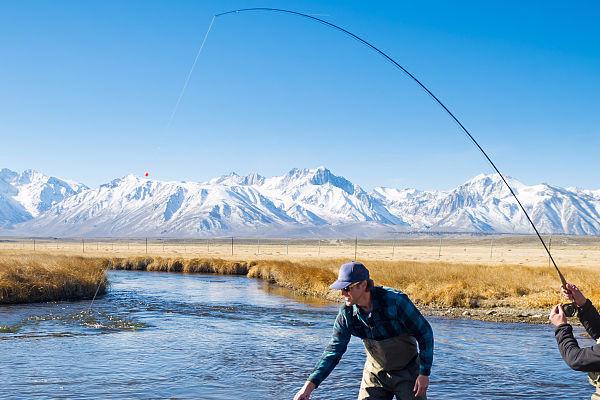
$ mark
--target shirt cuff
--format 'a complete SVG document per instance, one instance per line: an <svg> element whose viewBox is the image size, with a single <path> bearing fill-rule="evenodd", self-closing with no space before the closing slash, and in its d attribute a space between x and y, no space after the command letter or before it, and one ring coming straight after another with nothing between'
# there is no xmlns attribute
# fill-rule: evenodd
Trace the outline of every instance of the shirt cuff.
<svg viewBox="0 0 600 400"><path fill-rule="evenodd" d="M564 328L572 328L570 324L568 323L564 323L559 325L555 328L555 334L557 333Z"/></svg>
<svg viewBox="0 0 600 400"><path fill-rule="evenodd" d="M314 376L312 375L310 375L308 379L306 380L311 382L315 385L315 389L319 386L322 381L323 380L320 380Z"/></svg>

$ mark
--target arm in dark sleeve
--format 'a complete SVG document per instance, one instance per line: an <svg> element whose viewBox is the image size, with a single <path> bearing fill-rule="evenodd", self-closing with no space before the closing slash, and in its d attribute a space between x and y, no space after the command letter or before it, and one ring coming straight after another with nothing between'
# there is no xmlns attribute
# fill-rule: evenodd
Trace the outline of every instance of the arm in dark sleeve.
<svg viewBox="0 0 600 400"><path fill-rule="evenodd" d="M583 325L588 334L596 340L600 337L600 315L589 299L587 299L585 304L579 309L578 314L579 319Z"/></svg>
<svg viewBox="0 0 600 400"><path fill-rule="evenodd" d="M335 321L333 329L333 334L331 340L315 367L313 371L307 380L314 383L317 388L323 380L330 374L337 365L345 352L351 337L351 334L348 320L343 306L342 306Z"/></svg>
<svg viewBox="0 0 600 400"><path fill-rule="evenodd" d="M409 331L417 340L419 347L419 357L420 363L419 370L419 374L429 376L430 374L433 361L433 354L434 344L433 331L430 325L410 299L404 294L401 295L398 305L398 316L402 321Z"/></svg>
<svg viewBox="0 0 600 400"><path fill-rule="evenodd" d="M600 371L600 345L595 345L588 348L580 348L578 343L573 334L572 326L568 324L562 324L557 327L555 331L555 335L559 348L562 357L569 367L575 370L587 372L596 371Z"/></svg>

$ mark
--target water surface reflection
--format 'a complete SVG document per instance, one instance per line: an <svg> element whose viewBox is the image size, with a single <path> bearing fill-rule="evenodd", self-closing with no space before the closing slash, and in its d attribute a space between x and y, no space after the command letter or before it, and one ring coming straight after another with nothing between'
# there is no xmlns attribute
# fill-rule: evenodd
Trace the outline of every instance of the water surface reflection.
<svg viewBox="0 0 600 400"><path fill-rule="evenodd" d="M122 271L110 272L111 288L109 294L95 302L91 313L87 312L89 302L43 304L0 307L0 361L0 372L3 382L0 398L44 397L49 398L192 398L221 400L235 398L290 399L308 374L327 343L338 306L327 304L305 304L272 291L265 291L263 282L242 277L232 277ZM493 399L521 398L538 399L588 399L592 391L583 374L570 371L560 359L550 326L515 324L502 324L430 318L436 337L435 357L429 399L457 399L470 398ZM314 394L313 399L351 399L357 396L364 356L361 341L353 339L340 365Z"/></svg>

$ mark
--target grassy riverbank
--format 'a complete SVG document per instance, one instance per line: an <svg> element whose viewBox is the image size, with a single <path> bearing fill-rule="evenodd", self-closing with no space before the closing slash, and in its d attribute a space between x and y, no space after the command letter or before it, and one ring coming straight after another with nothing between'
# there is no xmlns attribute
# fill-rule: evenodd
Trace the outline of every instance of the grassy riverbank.
<svg viewBox="0 0 600 400"><path fill-rule="evenodd" d="M38 255L0 255L0 304L8 304L41 302L63 300L74 300L91 299L98 288L98 295L103 295L106 291L108 283L105 272L107 259L37 254Z"/></svg>
<svg viewBox="0 0 600 400"><path fill-rule="evenodd" d="M207 273L241 275L260 279L291 290L296 294L336 301L340 298L339 292L329 290L329 284L335 280L339 265L347 260L340 259L272 260L265 259L238 261L218 258L148 257L111 257L113 258L39 255L35 256L12 255L0 257L0 303L11 303L56 300L71 300L92 297L101 275L102 281L100 293L105 292L107 283L102 269L153 271L188 273ZM561 301L558 291L559 281L554 268L538 266L492 265L405 261L365 261L376 283L402 290L427 313L452 317L467 317L503 321L525 320L541 322L545 320L547 309ZM600 290L594 284L600 277L600 273L588 268L564 267L563 272L568 280L576 283L593 302L600 305Z"/></svg>
<svg viewBox="0 0 600 400"><path fill-rule="evenodd" d="M411 299L430 314L502 321L527 321L540 322L545 321L547 310L562 300L558 294L559 281L554 269L549 267L503 266L399 261L395 262L371 261L366 263L376 283L400 289L409 295ZM339 259L294 261L266 260L239 262L220 259L194 259L150 257L114 258L109 262L109 268L180 272L197 272L244 275L265 280L273 284L287 288L301 295L318 297L334 301L339 300L339 292L329 290L329 284L334 281L340 264L346 260ZM585 268L567 267L563 271L570 281L575 282L594 303L600 304L600 291L594 284L600 276L598 272Z"/></svg>
<svg viewBox="0 0 600 400"><path fill-rule="evenodd" d="M366 263L376 284L398 288L405 292L418 304L434 307L488 308L498 306L521 308L543 308L555 305L558 301L557 290L560 283L554 269L545 267L501 266L437 263L371 261ZM259 277L306 294L313 294L323 297L340 296L337 292L329 292L328 285L335 279L337 269L344 260L332 260L317 262L313 261L306 264L276 261L260 261L250 271L248 276ZM571 280L577 283L592 300L600 301L600 291L593 283L600 277L600 273L574 268L565 268L563 272Z"/></svg>

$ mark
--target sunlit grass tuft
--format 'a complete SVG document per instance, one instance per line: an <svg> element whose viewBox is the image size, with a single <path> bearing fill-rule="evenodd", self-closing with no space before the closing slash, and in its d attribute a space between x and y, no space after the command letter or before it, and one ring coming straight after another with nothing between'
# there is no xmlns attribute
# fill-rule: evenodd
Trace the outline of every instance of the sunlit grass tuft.
<svg viewBox="0 0 600 400"><path fill-rule="evenodd" d="M107 264L107 260L68 256L57 256L41 254L34 255L0 256L0 304L8 304L65 300L72 300L91 299L98 288L98 295L105 294L108 283L104 270Z"/></svg>
<svg viewBox="0 0 600 400"><path fill-rule="evenodd" d="M117 270L138 270L168 272L197 273L210 273L226 275L246 275L250 267L250 262L244 262L227 260L216 258L190 258L146 257L133 257L131 258L113 258L107 261L109 268Z"/></svg>

